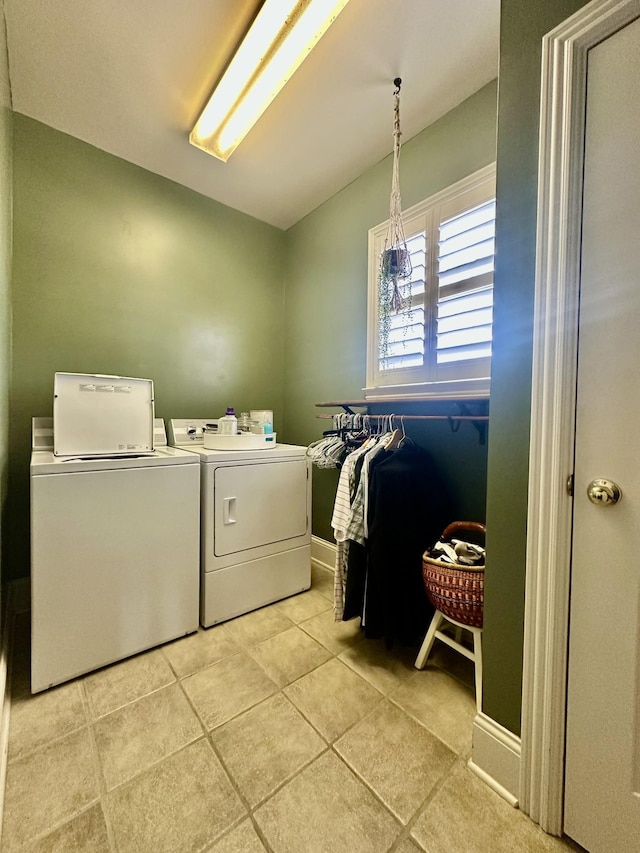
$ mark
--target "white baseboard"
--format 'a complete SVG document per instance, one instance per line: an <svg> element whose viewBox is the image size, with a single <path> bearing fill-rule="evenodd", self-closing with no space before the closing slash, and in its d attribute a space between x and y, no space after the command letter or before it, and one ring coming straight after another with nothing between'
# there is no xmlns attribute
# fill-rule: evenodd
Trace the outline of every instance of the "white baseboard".
<svg viewBox="0 0 640 853"><path fill-rule="evenodd" d="M513 806L517 808L519 801L520 775L520 761L521 743L519 738L485 714L479 712L474 719L472 757L468 763L470 769Z"/></svg>
<svg viewBox="0 0 640 853"><path fill-rule="evenodd" d="M311 561L313 565L334 571L335 567L336 547L334 543L331 543L316 536L311 536Z"/></svg>

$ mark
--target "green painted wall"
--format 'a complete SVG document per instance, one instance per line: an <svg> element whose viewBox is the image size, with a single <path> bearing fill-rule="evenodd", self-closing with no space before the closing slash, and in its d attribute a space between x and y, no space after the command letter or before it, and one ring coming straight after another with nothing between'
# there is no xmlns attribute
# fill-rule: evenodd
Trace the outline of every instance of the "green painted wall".
<svg viewBox="0 0 640 853"><path fill-rule="evenodd" d="M483 703L485 712L514 733L520 732L529 439L535 259L541 42L543 36L585 4L579 0L502 0L498 120L496 258L494 326L487 504L487 568L485 586L485 627L483 641L484 674Z"/></svg>
<svg viewBox="0 0 640 853"><path fill-rule="evenodd" d="M30 420L33 415L51 415L54 371L99 372L154 379L157 417L217 416L228 406L274 409L277 414L275 427L281 429L283 408L284 232L265 224L18 114L14 115L14 193L13 364L11 381L10 478L10 515L13 532L9 576L27 575Z"/></svg>
<svg viewBox="0 0 640 853"><path fill-rule="evenodd" d="M388 218L392 159L390 155L287 231L288 253L285 341L285 404L287 433L291 441L307 444L319 437L330 424L316 418L317 413L333 411L315 409L315 402L362 398L366 369L367 241L368 230ZM402 146L401 169L402 206L408 207L495 160L496 136L496 83L492 82ZM472 426L466 425L453 437L446 422L424 423L419 427L407 421L407 433L433 452L450 484L461 516L484 519L486 460L486 446L481 445ZM313 503L313 533L329 541L333 540L330 522L337 479L337 471L314 469ZM402 408L405 412L425 411L425 406Z"/></svg>
<svg viewBox="0 0 640 853"><path fill-rule="evenodd" d="M8 487L9 433L9 380L11 357L11 275L12 253L12 196L13 152L12 139L13 115L10 109L10 92L6 54L6 34L2 4L0 11L0 547L5 540L8 527L6 521ZM0 625L4 614L4 597L0 595ZM0 559L0 569L4 566Z"/></svg>

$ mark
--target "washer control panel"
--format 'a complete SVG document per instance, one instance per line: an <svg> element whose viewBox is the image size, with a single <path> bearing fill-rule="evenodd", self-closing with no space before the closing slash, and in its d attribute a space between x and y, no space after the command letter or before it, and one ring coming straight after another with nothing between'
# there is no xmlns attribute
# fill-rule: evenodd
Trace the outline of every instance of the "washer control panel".
<svg viewBox="0 0 640 853"><path fill-rule="evenodd" d="M218 420L213 418L205 419L171 419L167 421L168 429L168 440L170 445L178 447L183 446L203 445L205 430L217 431L218 425Z"/></svg>

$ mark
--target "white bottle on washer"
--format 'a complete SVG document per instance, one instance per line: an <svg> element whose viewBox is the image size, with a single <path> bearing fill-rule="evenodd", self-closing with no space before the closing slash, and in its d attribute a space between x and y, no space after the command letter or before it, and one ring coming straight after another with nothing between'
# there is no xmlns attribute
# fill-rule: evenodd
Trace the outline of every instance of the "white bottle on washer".
<svg viewBox="0 0 640 853"><path fill-rule="evenodd" d="M235 411L233 407L228 407L226 411L225 415L218 420L218 435L236 435L238 431L237 424L237 419L235 415Z"/></svg>

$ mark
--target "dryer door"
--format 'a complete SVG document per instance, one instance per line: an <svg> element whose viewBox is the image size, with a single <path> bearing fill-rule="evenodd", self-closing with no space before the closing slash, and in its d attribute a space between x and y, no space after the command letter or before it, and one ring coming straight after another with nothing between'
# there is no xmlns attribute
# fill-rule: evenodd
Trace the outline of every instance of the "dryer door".
<svg viewBox="0 0 640 853"><path fill-rule="evenodd" d="M216 556L223 556L305 535L308 523L306 498L307 480L307 465L305 459L221 466L216 468L214 478L214 552Z"/></svg>

